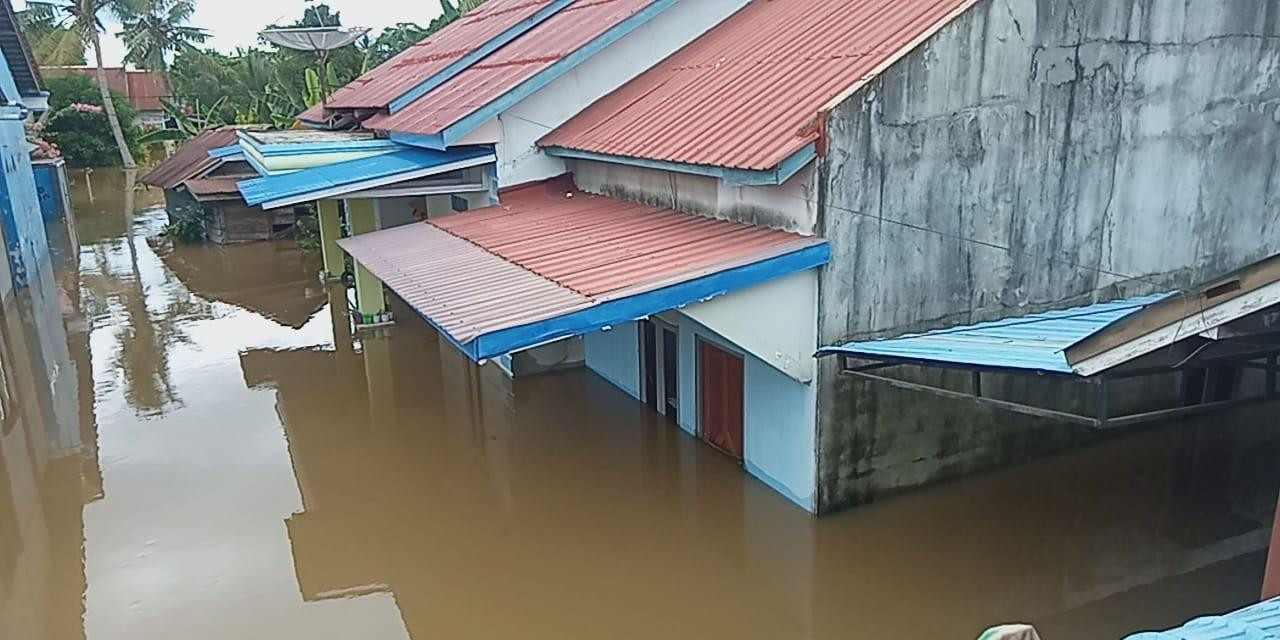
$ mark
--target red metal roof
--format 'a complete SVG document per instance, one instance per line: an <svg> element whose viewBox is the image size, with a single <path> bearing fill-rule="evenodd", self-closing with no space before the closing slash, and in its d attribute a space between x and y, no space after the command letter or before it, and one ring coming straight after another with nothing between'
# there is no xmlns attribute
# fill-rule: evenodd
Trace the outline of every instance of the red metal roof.
<svg viewBox="0 0 1280 640"><path fill-rule="evenodd" d="M769 171L820 136L820 113L840 97L857 89L974 4L974 0L753 0L749 5L660 64L589 107L540 141L541 145L672 162Z"/></svg>
<svg viewBox="0 0 1280 640"><path fill-rule="evenodd" d="M568 175L558 179L507 189L501 195L502 205L430 221L434 225L580 294L596 297L654 287L821 244L823 240L744 224L686 214L673 210L578 192Z"/></svg>
<svg viewBox="0 0 1280 640"><path fill-rule="evenodd" d="M121 67L109 67L105 69L108 87L126 97L131 104L140 111L161 112L163 108L161 100L173 100L167 81L162 74L150 71L131 71ZM96 67L65 67L42 67L41 70L46 77L56 77L60 75L85 75L96 80Z"/></svg>
<svg viewBox="0 0 1280 640"><path fill-rule="evenodd" d="M443 29L406 50L337 91L331 96L328 107L338 109L385 109L392 100L404 94L417 85L549 5L552 0L491 0Z"/></svg>
<svg viewBox="0 0 1280 640"><path fill-rule="evenodd" d="M681 213L675 211L578 192L568 175L552 180L503 190L501 205L340 240L341 247L411 305L463 344L481 335L563 315L608 301L635 295L821 245L824 240Z"/></svg>
<svg viewBox="0 0 1280 640"><path fill-rule="evenodd" d="M174 188L185 181L203 174L221 164L223 160L213 158L208 155L210 150L235 144L238 140L236 127L224 127L203 132L185 144L172 156L143 176L140 180L145 184L158 187L166 190Z"/></svg>
<svg viewBox="0 0 1280 640"><path fill-rule="evenodd" d="M427 223L417 223L339 240L341 247L410 305L460 342L466 343L491 330L552 317L590 306L589 299L488 252L476 245Z"/></svg>
<svg viewBox="0 0 1280 640"><path fill-rule="evenodd" d="M365 120L364 126L373 129L427 135L434 134L472 113L556 63L651 4L655 0L579 0L431 92L394 114L382 113Z"/></svg>

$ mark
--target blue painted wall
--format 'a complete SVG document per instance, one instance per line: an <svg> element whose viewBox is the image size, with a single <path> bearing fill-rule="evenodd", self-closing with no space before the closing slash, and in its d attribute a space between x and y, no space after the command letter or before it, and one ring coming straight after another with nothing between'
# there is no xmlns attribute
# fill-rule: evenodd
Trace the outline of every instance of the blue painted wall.
<svg viewBox="0 0 1280 640"><path fill-rule="evenodd" d="M48 245L36 186L22 122L17 120L0 120L0 160L3 164L3 178L0 182L0 212L3 218L3 229L14 287L25 288L48 258Z"/></svg>
<svg viewBox="0 0 1280 640"><path fill-rule="evenodd" d="M631 322L616 326L609 331L595 331L584 336L585 363L588 368L637 399L641 399L640 387L639 335L637 322Z"/></svg>
<svg viewBox="0 0 1280 640"><path fill-rule="evenodd" d="M43 218L47 222L58 220L65 213L64 204L67 200L66 189L60 164L48 162L33 164L33 173L36 185L39 204Z"/></svg>
<svg viewBox="0 0 1280 640"><path fill-rule="evenodd" d="M744 466L746 471L811 513L815 507L816 462L815 456L816 418L816 391L813 385L799 383L757 358L742 352L730 342L696 321L681 315L675 318L679 352L677 357L680 410L677 422L687 433L697 436L699 427L697 340L703 339L744 357ZM638 323L633 322L615 326L611 331L588 334L584 337L587 367L639 400L640 382Z"/></svg>
<svg viewBox="0 0 1280 640"><path fill-rule="evenodd" d="M744 357L744 466L748 472L811 513L815 509L816 463L816 390L814 384L803 384L785 375L763 361L736 348L731 342L690 318L680 316L678 331L679 346L678 371L680 402L679 425L689 433L697 434L699 422L697 340L702 339Z"/></svg>
<svg viewBox="0 0 1280 640"><path fill-rule="evenodd" d="M26 287L48 258L48 245L22 119L23 110L15 106L0 107L0 162L3 166L3 175L0 181L0 213L13 285L18 288ZM0 88L12 103L20 100L12 74L0 55Z"/></svg>

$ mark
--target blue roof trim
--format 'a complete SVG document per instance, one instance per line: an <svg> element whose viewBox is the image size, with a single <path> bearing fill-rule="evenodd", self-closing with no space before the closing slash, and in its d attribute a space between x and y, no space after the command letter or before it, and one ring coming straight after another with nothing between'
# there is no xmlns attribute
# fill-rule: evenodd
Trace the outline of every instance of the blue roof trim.
<svg viewBox="0 0 1280 640"><path fill-rule="evenodd" d="M239 182L238 187L248 205L272 208L383 186L403 180L415 178L496 161L493 150L488 147L462 147L443 152L412 148L404 148L395 152L272 176L260 177Z"/></svg>
<svg viewBox="0 0 1280 640"><path fill-rule="evenodd" d="M831 260L830 245L824 242L818 245L641 294L598 304L589 308L530 324L501 330L479 336L465 346L464 351L476 361L524 349L558 339L590 333L606 327L620 324L703 301L707 299L750 287L783 276L823 266Z"/></svg>
<svg viewBox="0 0 1280 640"><path fill-rule="evenodd" d="M674 5L678 0L656 0L642 10L624 20L582 47L517 86L447 127L435 136L418 136L422 144L414 145L439 150L443 150L456 143L477 128L544 87L637 28L647 23Z"/></svg>
<svg viewBox="0 0 1280 640"><path fill-rule="evenodd" d="M1280 600L1269 600L1226 615L1204 617L1192 621L1177 629L1163 632L1148 632L1128 636L1126 640L1280 640Z"/></svg>
<svg viewBox="0 0 1280 640"><path fill-rule="evenodd" d="M246 162L261 176L268 177L287 174L289 172L272 172L259 162L256 157L249 153L244 153L243 156Z"/></svg>
<svg viewBox="0 0 1280 640"><path fill-rule="evenodd" d="M1052 311L888 339L853 342L842 346L824 347L819 353L848 355L870 360L962 367L1032 371L1053 374L1077 375L1064 356L1066 349L1123 319L1174 294L1168 292L1063 310Z"/></svg>
<svg viewBox="0 0 1280 640"><path fill-rule="evenodd" d="M243 150L239 143L230 145L209 150L208 155L213 158L218 159L227 158L238 154L242 154Z"/></svg>
<svg viewBox="0 0 1280 640"><path fill-rule="evenodd" d="M574 0L554 0L545 7L529 17L517 23L479 47L430 77L389 103L389 112L394 114L418 99L452 79L468 68L572 4Z"/></svg>
<svg viewBox="0 0 1280 640"><path fill-rule="evenodd" d="M810 143L786 159L772 170L749 170L707 165L672 162L629 156L606 154L555 146L543 148L547 154L556 157L580 159L621 164L659 170L707 176L717 178L732 186L762 186L783 184L816 158L816 143Z"/></svg>

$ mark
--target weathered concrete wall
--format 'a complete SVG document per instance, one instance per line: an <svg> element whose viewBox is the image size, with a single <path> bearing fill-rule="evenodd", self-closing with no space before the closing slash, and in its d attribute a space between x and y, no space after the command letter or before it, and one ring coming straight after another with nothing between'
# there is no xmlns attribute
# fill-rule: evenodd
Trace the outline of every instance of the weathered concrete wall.
<svg viewBox="0 0 1280 640"><path fill-rule="evenodd" d="M581 189L588 192L651 205L671 208L688 213L814 236L818 219L817 172L813 166L805 168L779 186L732 186L712 177L587 160L566 160L567 168L574 174L575 184Z"/></svg>
<svg viewBox="0 0 1280 640"><path fill-rule="evenodd" d="M822 275L819 339L826 344L872 335L889 335L1182 286L1280 252L1280 228L1275 201L1280 183L1280 0L984 0L839 107L829 120L830 152L823 165L822 233L832 240L833 259ZM871 499L883 493L1017 460L1080 439L1077 431L1036 429L1025 420L840 379L831 360L820 366L820 507L826 509Z"/></svg>

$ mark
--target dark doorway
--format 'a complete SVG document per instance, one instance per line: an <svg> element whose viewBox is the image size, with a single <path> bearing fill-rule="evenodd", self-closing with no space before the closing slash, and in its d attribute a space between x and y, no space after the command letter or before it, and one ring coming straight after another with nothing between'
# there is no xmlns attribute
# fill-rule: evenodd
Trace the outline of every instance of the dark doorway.
<svg viewBox="0 0 1280 640"><path fill-rule="evenodd" d="M645 320L640 322L641 359L642 391L644 402L651 409L657 411L659 406L658 401L658 379L656 327L652 322Z"/></svg>
<svg viewBox="0 0 1280 640"><path fill-rule="evenodd" d="M642 391L645 404L655 411L661 413L673 421L677 420L678 413L677 334L675 328L664 322L643 319L640 324Z"/></svg>
<svg viewBox="0 0 1280 640"><path fill-rule="evenodd" d="M703 341L699 341L701 401L701 436L712 445L739 460L744 456L744 379L742 358Z"/></svg>

